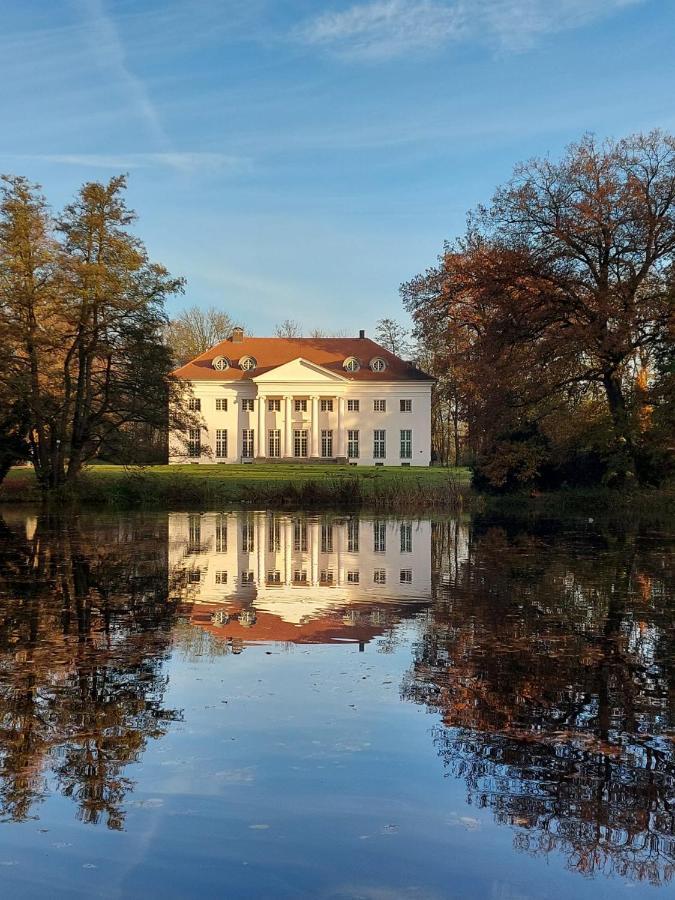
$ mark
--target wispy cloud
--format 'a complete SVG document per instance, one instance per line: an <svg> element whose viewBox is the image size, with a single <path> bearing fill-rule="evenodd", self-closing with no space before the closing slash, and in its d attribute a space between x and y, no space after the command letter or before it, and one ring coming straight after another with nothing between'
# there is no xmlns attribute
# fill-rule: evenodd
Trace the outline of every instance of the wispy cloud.
<svg viewBox="0 0 675 900"><path fill-rule="evenodd" d="M23 154L10 156L14 160L35 161L60 165L100 168L122 171L152 168L167 168L186 173L201 172L216 172L228 174L239 174L251 170L251 161L244 157L208 152L158 152L156 153L98 154L67 153L55 154Z"/></svg>
<svg viewBox="0 0 675 900"><path fill-rule="evenodd" d="M128 63L124 46L114 21L107 11L103 0L77 0L87 24L88 43L99 67L107 71L115 80L127 97L130 106L144 123L150 135L161 148L169 150L169 141L156 108L144 83L132 70Z"/></svg>
<svg viewBox="0 0 675 900"><path fill-rule="evenodd" d="M521 51L530 47L543 35L584 26L647 0L444 0L371 0L340 11L323 13L300 26L296 33L297 38L307 44L328 50L346 58L376 61L422 51L432 50L448 44L472 41L491 44L508 51Z"/></svg>

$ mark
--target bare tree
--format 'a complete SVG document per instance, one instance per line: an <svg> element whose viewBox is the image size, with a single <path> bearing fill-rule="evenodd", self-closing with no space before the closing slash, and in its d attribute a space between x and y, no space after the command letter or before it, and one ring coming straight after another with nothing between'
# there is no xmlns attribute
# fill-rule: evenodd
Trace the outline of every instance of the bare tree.
<svg viewBox="0 0 675 900"><path fill-rule="evenodd" d="M195 305L182 311L178 317L169 322L166 331L166 341L172 350L177 364L181 365L201 354L219 342L229 338L236 323L228 313L213 306L204 309Z"/></svg>
<svg viewBox="0 0 675 900"><path fill-rule="evenodd" d="M302 326L297 320L289 319L287 318L275 326L275 336L282 338L298 338L302 336Z"/></svg>
<svg viewBox="0 0 675 900"><path fill-rule="evenodd" d="M379 344L391 352L399 356L404 356L410 353L410 339L409 334L405 327L395 320L390 318L384 318L377 321L375 332L376 339Z"/></svg>

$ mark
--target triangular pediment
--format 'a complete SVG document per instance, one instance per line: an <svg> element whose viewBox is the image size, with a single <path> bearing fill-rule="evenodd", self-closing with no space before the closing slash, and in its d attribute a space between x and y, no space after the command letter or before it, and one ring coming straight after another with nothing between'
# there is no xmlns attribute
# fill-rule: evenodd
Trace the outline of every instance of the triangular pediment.
<svg viewBox="0 0 675 900"><path fill-rule="evenodd" d="M341 383L347 381L348 379L317 364L299 357L252 378L254 382L259 384L284 382L285 383L305 383L310 382L319 383Z"/></svg>

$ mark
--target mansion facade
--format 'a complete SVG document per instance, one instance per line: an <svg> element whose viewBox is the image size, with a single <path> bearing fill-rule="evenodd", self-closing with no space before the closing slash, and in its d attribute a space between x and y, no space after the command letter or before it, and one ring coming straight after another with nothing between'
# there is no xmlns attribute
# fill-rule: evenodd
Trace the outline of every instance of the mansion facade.
<svg viewBox="0 0 675 900"><path fill-rule="evenodd" d="M358 338L250 338L240 329L235 329L230 337L172 373L188 387L195 420L187 434L174 432L170 435L169 463L230 463L279 460L336 462L366 465L429 466L431 458L431 391L434 380L409 362L403 360L366 338L363 331Z"/></svg>

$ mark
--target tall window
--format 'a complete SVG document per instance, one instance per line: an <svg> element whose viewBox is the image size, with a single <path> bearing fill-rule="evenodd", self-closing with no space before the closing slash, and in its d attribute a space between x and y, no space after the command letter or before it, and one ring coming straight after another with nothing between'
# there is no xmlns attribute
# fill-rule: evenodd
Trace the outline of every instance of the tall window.
<svg viewBox="0 0 675 900"><path fill-rule="evenodd" d="M294 522L293 545L294 552L307 552L308 547L307 538L307 524L305 520L297 520Z"/></svg>
<svg viewBox="0 0 675 900"><path fill-rule="evenodd" d="M374 435L373 456L376 459L384 459L386 456L386 434L385 430L374 430L373 435Z"/></svg>
<svg viewBox="0 0 675 900"><path fill-rule="evenodd" d="M270 429L268 435L268 453L269 457L274 458L280 457L281 433L280 429Z"/></svg>
<svg viewBox="0 0 675 900"><path fill-rule="evenodd" d="M410 459L412 456L412 429L402 429L400 432L400 455L401 459Z"/></svg>
<svg viewBox="0 0 675 900"><path fill-rule="evenodd" d="M373 583L382 585L386 583L386 569L375 569L373 572Z"/></svg>
<svg viewBox="0 0 675 900"><path fill-rule="evenodd" d="M386 400L382 399L375 399L373 402L373 408L375 412L386 412Z"/></svg>
<svg viewBox="0 0 675 900"><path fill-rule="evenodd" d="M250 553L254 552L254 522L248 519L241 522L241 538L242 552L246 553Z"/></svg>
<svg viewBox="0 0 675 900"><path fill-rule="evenodd" d="M215 534L215 551L218 553L223 553L227 552L227 519L225 515L218 515L216 519Z"/></svg>
<svg viewBox="0 0 675 900"><path fill-rule="evenodd" d="M347 410L349 411L358 412L360 408L360 401L357 399L347 399Z"/></svg>
<svg viewBox="0 0 675 900"><path fill-rule="evenodd" d="M267 580L266 578L268 584L279 584L281 580L280 570L272 570L267 572Z"/></svg>
<svg viewBox="0 0 675 900"><path fill-rule="evenodd" d="M281 548L280 523L278 519L272 516L268 523L268 552L279 552Z"/></svg>
<svg viewBox="0 0 675 900"><path fill-rule="evenodd" d="M413 574L411 569L400 569L400 583L411 584L413 580Z"/></svg>
<svg viewBox="0 0 675 900"><path fill-rule="evenodd" d="M351 570L347 572L347 583L354 584L359 584L359 570Z"/></svg>
<svg viewBox="0 0 675 900"><path fill-rule="evenodd" d="M254 400L249 398L247 399L242 399L241 403L242 405L242 411L247 411L254 412Z"/></svg>
<svg viewBox="0 0 675 900"><path fill-rule="evenodd" d="M253 458L254 454L254 429L243 429L242 434L242 458Z"/></svg>
<svg viewBox="0 0 675 900"><path fill-rule="evenodd" d="M274 412L280 412L281 408L281 399L270 399L268 402L268 410Z"/></svg>
<svg viewBox="0 0 675 900"><path fill-rule="evenodd" d="M408 413L412 411L412 399L400 399L400 411Z"/></svg>
<svg viewBox="0 0 675 900"><path fill-rule="evenodd" d="M227 571L221 571L215 571L215 584L227 584Z"/></svg>
<svg viewBox="0 0 675 900"><path fill-rule="evenodd" d="M333 412L333 399L320 399L320 408L322 412Z"/></svg>
<svg viewBox="0 0 675 900"><path fill-rule="evenodd" d="M199 458L201 455L201 431L198 427L197 429L189 429L188 436L188 456L191 458Z"/></svg>
<svg viewBox="0 0 675 900"><path fill-rule="evenodd" d="M225 398L216 398L215 405L217 411L227 411L228 407L228 400Z"/></svg>
<svg viewBox="0 0 675 900"><path fill-rule="evenodd" d="M333 455L333 430L321 430L321 456L325 458L331 458Z"/></svg>
<svg viewBox="0 0 675 900"><path fill-rule="evenodd" d="M227 430L223 429L216 429L216 458L226 458L228 454L227 441Z"/></svg>
<svg viewBox="0 0 675 900"><path fill-rule="evenodd" d="M347 522L347 548L348 552L359 552L359 519L349 519Z"/></svg>
<svg viewBox="0 0 675 900"><path fill-rule="evenodd" d="M359 459L359 430L348 430L348 442L347 453L349 458L354 459Z"/></svg>
<svg viewBox="0 0 675 900"><path fill-rule="evenodd" d="M400 547L401 553L412 553L412 523L401 523L400 530Z"/></svg>
<svg viewBox="0 0 675 900"><path fill-rule="evenodd" d="M294 456L300 458L307 457L308 445L307 430L294 430Z"/></svg>
<svg viewBox="0 0 675 900"><path fill-rule="evenodd" d="M298 412L307 412L307 399L297 399L294 401L295 411Z"/></svg>
<svg viewBox="0 0 675 900"><path fill-rule="evenodd" d="M190 398L188 402L188 406L189 410L194 411L201 411L201 398Z"/></svg>
<svg viewBox="0 0 675 900"><path fill-rule="evenodd" d="M329 553L333 552L333 525L321 525L321 552L325 553Z"/></svg>
<svg viewBox="0 0 675 900"><path fill-rule="evenodd" d="M386 523L383 521L375 521L373 524L373 548L374 552L382 553L386 552Z"/></svg>
<svg viewBox="0 0 675 900"><path fill-rule="evenodd" d="M189 515L188 522L188 553L199 553L201 549L201 517L197 514Z"/></svg>

